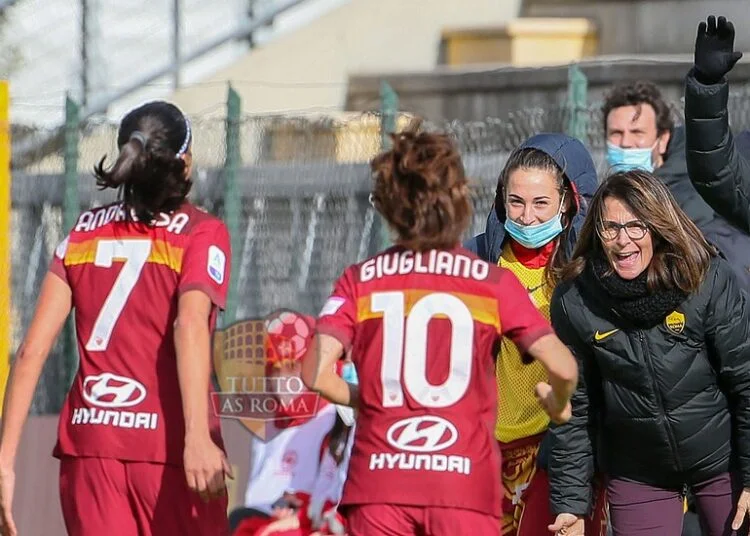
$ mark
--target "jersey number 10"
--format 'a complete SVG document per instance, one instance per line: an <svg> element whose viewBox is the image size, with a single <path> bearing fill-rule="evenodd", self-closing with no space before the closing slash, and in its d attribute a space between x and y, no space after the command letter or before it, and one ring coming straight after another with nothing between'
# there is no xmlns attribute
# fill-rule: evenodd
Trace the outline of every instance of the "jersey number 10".
<svg viewBox="0 0 750 536"><path fill-rule="evenodd" d="M124 264L115 281L104 303L94 324L91 335L85 346L86 350L93 351L105 351L116 323L146 264L150 255L152 246L151 240L135 239L133 240L102 240L98 241L94 264L99 267L110 268L115 259L124 259Z"/></svg>
<svg viewBox="0 0 750 536"><path fill-rule="evenodd" d="M471 382L474 328L474 322L469 308L458 298L448 293L434 293L426 295L414 303L407 317L405 313L405 297L403 291L372 293L371 300L372 311L383 313L383 347L381 373L383 397L382 404L385 408L402 406L404 402L404 387L417 403L427 408L443 408L456 404L466 393ZM428 327L430 320L438 315L449 318L451 325L451 335L449 371L446 381L439 385L431 385L427 379Z"/></svg>

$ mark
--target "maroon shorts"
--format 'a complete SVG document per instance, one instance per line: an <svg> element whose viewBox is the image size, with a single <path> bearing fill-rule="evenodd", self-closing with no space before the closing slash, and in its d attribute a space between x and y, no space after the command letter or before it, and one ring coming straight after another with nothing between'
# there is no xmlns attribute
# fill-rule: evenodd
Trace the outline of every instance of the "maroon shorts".
<svg viewBox="0 0 750 536"><path fill-rule="evenodd" d="M212 536L225 536L229 534L226 496L205 503L187 487L184 471L180 468L162 464L142 462L123 462L115 459L66 457L60 460L60 495L63 514L68 534L72 536L130 536L137 534L144 536L159 535Z"/></svg>
<svg viewBox="0 0 750 536"><path fill-rule="evenodd" d="M499 518L471 510L440 507L422 507L382 504L348 505L345 510L348 536L390 536L412 534L424 534L432 536L454 536L465 533L470 526L470 536L500 536L501 525Z"/></svg>

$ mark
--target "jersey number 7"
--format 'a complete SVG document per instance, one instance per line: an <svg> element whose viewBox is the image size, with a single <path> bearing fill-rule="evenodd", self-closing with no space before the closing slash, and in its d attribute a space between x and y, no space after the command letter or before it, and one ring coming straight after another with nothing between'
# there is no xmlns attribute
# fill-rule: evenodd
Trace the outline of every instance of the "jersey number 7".
<svg viewBox="0 0 750 536"><path fill-rule="evenodd" d="M445 408L457 403L466 393L470 385L473 360L474 323L471 312L465 303L455 296L445 293L428 294L415 302L407 317L405 313L405 297L403 291L372 293L371 300L372 311L383 313L383 346L381 376L383 397L382 404L384 408L402 406L404 402L404 387L417 403L428 408ZM427 379L427 361L428 327L430 320L437 316L447 317L451 323L449 372L446 380L440 385L431 385Z"/></svg>
<svg viewBox="0 0 750 536"><path fill-rule="evenodd" d="M106 350L111 336L118 319L124 308L129 297L133 290L150 255L152 247L151 240L136 239L132 240L98 240L94 263L96 267L111 268L114 260L124 260L124 264L115 281L104 303L94 324L91 335L84 348L89 351L102 351Z"/></svg>

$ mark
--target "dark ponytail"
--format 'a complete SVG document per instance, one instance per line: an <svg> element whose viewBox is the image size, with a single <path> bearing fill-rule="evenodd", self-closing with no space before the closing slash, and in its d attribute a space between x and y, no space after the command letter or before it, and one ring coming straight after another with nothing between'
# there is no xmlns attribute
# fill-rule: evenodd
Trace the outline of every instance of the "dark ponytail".
<svg viewBox="0 0 750 536"><path fill-rule="evenodd" d="M119 156L111 168L105 169L105 155L93 169L99 189L113 188L118 190L118 196L128 209L132 209L138 221L150 223L159 212L170 212L178 208L184 201L192 186L191 182L185 178L186 162L183 157L189 149L192 139L189 122L176 106L162 101L155 101L146 104L128 113L121 123L118 134Z"/></svg>

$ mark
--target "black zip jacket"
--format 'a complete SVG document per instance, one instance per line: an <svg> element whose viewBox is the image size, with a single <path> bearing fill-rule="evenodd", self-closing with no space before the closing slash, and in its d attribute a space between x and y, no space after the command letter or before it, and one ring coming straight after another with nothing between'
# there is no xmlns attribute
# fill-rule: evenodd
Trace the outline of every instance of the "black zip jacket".
<svg viewBox="0 0 750 536"><path fill-rule="evenodd" d="M730 128L727 108L729 93L728 82L725 77L718 84L704 85L697 81L692 69L686 77L685 97L686 137L686 163L691 181L704 200L719 214L747 233L750 233L750 161L738 149L734 142Z"/></svg>
<svg viewBox="0 0 750 536"><path fill-rule="evenodd" d="M669 188L675 199L688 216L699 228L708 240L720 250L739 277L742 287L750 292L750 236L744 231L732 224L712 209L696 190L699 186L695 178L697 173L694 169L697 161L701 161L704 166L718 162L716 156L697 158L696 151L686 150L686 134L692 135L692 142L695 143L697 121L688 119L686 127L675 128L671 137L664 164L653 173ZM719 187L728 192L734 190L726 184L714 184L710 190L715 193ZM701 136L705 143L711 143L714 138ZM724 176L736 172L724 169ZM695 108L686 105L686 113ZM689 163L694 167L688 176ZM707 195L705 189L699 188L703 195Z"/></svg>
<svg viewBox="0 0 750 536"><path fill-rule="evenodd" d="M744 487L750 487L750 310L745 292L740 290L735 275L724 259L714 258L702 287L657 326L645 330L631 329L602 301L580 285L584 278L560 284L553 293L550 318L557 334L566 343L576 357L580 371L578 387L572 399L573 417L568 423L550 428L550 505L554 513L589 514L592 504L591 480L597 465L606 476L629 479L658 487L680 490L683 486L704 481L731 469L739 471Z"/></svg>

